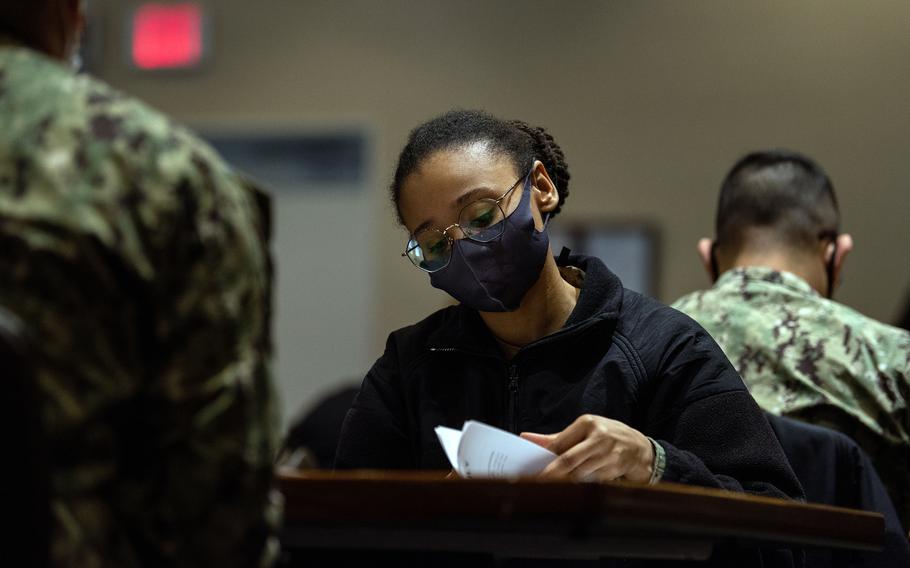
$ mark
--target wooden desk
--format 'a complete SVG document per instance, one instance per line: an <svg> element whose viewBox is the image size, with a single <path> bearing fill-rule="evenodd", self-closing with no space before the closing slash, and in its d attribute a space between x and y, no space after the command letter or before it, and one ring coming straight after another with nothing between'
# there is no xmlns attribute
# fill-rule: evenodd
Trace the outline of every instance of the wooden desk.
<svg viewBox="0 0 910 568"><path fill-rule="evenodd" d="M822 546L859 550L880 550L883 538L883 519L880 514L818 505L809 505L669 483L650 486L532 480L476 480L446 479L439 473L403 472L314 472L279 475L279 483L286 500L284 543L289 548L451 551L488 553L503 557L584 558L619 556L650 558L705 559L717 543L733 541L748 545L763 544L781 547Z"/></svg>

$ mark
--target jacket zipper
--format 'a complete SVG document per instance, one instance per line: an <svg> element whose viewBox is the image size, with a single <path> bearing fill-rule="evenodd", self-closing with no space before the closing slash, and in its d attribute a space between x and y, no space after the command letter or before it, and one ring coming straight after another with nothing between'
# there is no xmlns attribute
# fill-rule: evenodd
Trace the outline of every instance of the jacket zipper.
<svg viewBox="0 0 910 568"><path fill-rule="evenodd" d="M518 365L513 363L509 368L509 381L508 385L509 393L509 417L510 431L518 435L519 405Z"/></svg>
<svg viewBox="0 0 910 568"><path fill-rule="evenodd" d="M508 369L508 383L507 387L509 392L508 413L508 426L513 433L518 433L519 425L519 376L517 363L511 363ZM457 348L447 347L430 347L428 351L435 352L461 353L488 358L496 358L488 354L478 353Z"/></svg>

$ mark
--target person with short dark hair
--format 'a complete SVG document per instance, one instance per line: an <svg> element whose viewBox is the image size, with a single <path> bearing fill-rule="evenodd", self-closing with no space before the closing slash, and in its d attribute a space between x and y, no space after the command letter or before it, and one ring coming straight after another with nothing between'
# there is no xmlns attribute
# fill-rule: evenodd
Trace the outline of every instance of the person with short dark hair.
<svg viewBox="0 0 910 568"><path fill-rule="evenodd" d="M48 461L52 523L50 562L54 567L215 566L261 566L276 557L279 503L273 493L272 465L277 447L277 425L270 368L271 283L268 197L229 168L210 147L160 113L90 77L76 74L68 65L79 41L84 13L78 0L1 0L0 15L0 304L23 322L33 343L34 371Z"/></svg>
<svg viewBox="0 0 910 568"><path fill-rule="evenodd" d="M366 376L344 424L336 459L337 468L449 469L448 462L433 430L439 425L457 428L472 418L523 436L559 454L541 475L593 480L624 480L641 484L670 481L776 497L802 497L802 490L766 420L726 358L704 330L682 314L628 289L598 258L562 253L558 259L551 254L546 227L566 203L570 175L563 152L548 131L516 120L503 120L480 111L451 111L415 128L400 155L390 194L408 235L403 256L430 281L460 302L390 335L385 351ZM762 565L757 551L727 551L744 565ZM724 566L732 558L720 552L713 560Z"/></svg>
<svg viewBox="0 0 910 568"><path fill-rule="evenodd" d="M716 217L716 240L701 239L697 251L715 286L686 296L672 305L700 322L720 344L761 406L773 414L789 416L838 430L855 439L871 456L905 524L910 520L910 353L910 333L872 319L831 299L854 240L841 230L838 205L831 180L812 159L792 151L774 150L750 153L735 164L722 182Z"/></svg>

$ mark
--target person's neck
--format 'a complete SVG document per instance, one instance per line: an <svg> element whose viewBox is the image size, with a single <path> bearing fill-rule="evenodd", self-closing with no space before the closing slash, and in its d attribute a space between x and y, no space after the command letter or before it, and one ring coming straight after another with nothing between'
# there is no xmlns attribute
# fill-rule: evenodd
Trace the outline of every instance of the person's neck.
<svg viewBox="0 0 910 568"><path fill-rule="evenodd" d="M56 60L63 62L65 59L63 46L55 43L48 39L44 38L34 41L26 41L14 35L7 32L0 31L0 47L28 48L41 54Z"/></svg>
<svg viewBox="0 0 910 568"><path fill-rule="evenodd" d="M721 272L734 268L747 267L764 267L779 271L789 272L801 278L820 294L825 295L827 287L827 277L825 273L823 264L810 255L800 255L779 251L747 251L738 254L728 266L721 265Z"/></svg>
<svg viewBox="0 0 910 568"><path fill-rule="evenodd" d="M552 255L548 255L540 277L524 297L518 310L510 312L480 312L481 317L494 336L503 343L516 349L561 329L574 309L580 291L563 279Z"/></svg>

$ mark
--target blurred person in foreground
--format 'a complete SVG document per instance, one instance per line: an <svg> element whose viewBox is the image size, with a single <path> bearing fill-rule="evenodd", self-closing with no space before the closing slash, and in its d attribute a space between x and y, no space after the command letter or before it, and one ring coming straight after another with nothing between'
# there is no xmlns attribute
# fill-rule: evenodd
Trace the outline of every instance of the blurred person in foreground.
<svg viewBox="0 0 910 568"><path fill-rule="evenodd" d="M270 276L268 198L237 176L209 147L159 113L92 78L75 74L68 63L79 42L85 11L79 0L2 0L0 14L0 303L23 320L34 340L42 422L49 443L52 526L51 562L55 566L261 566L276 555L275 525L280 506L270 489L277 435L270 370Z"/></svg>
<svg viewBox="0 0 910 568"><path fill-rule="evenodd" d="M910 332L881 323L831 299L853 241L851 235L841 232L838 205L831 180L814 161L798 153L786 151L754 152L737 161L722 183L717 213L715 240L703 239L698 243L698 254L715 284L712 288L687 295L672 305L699 321L717 341L737 369L760 406L773 414L785 415L841 431L856 440L871 457L887 488L906 528L910 512L910 360Z"/></svg>

